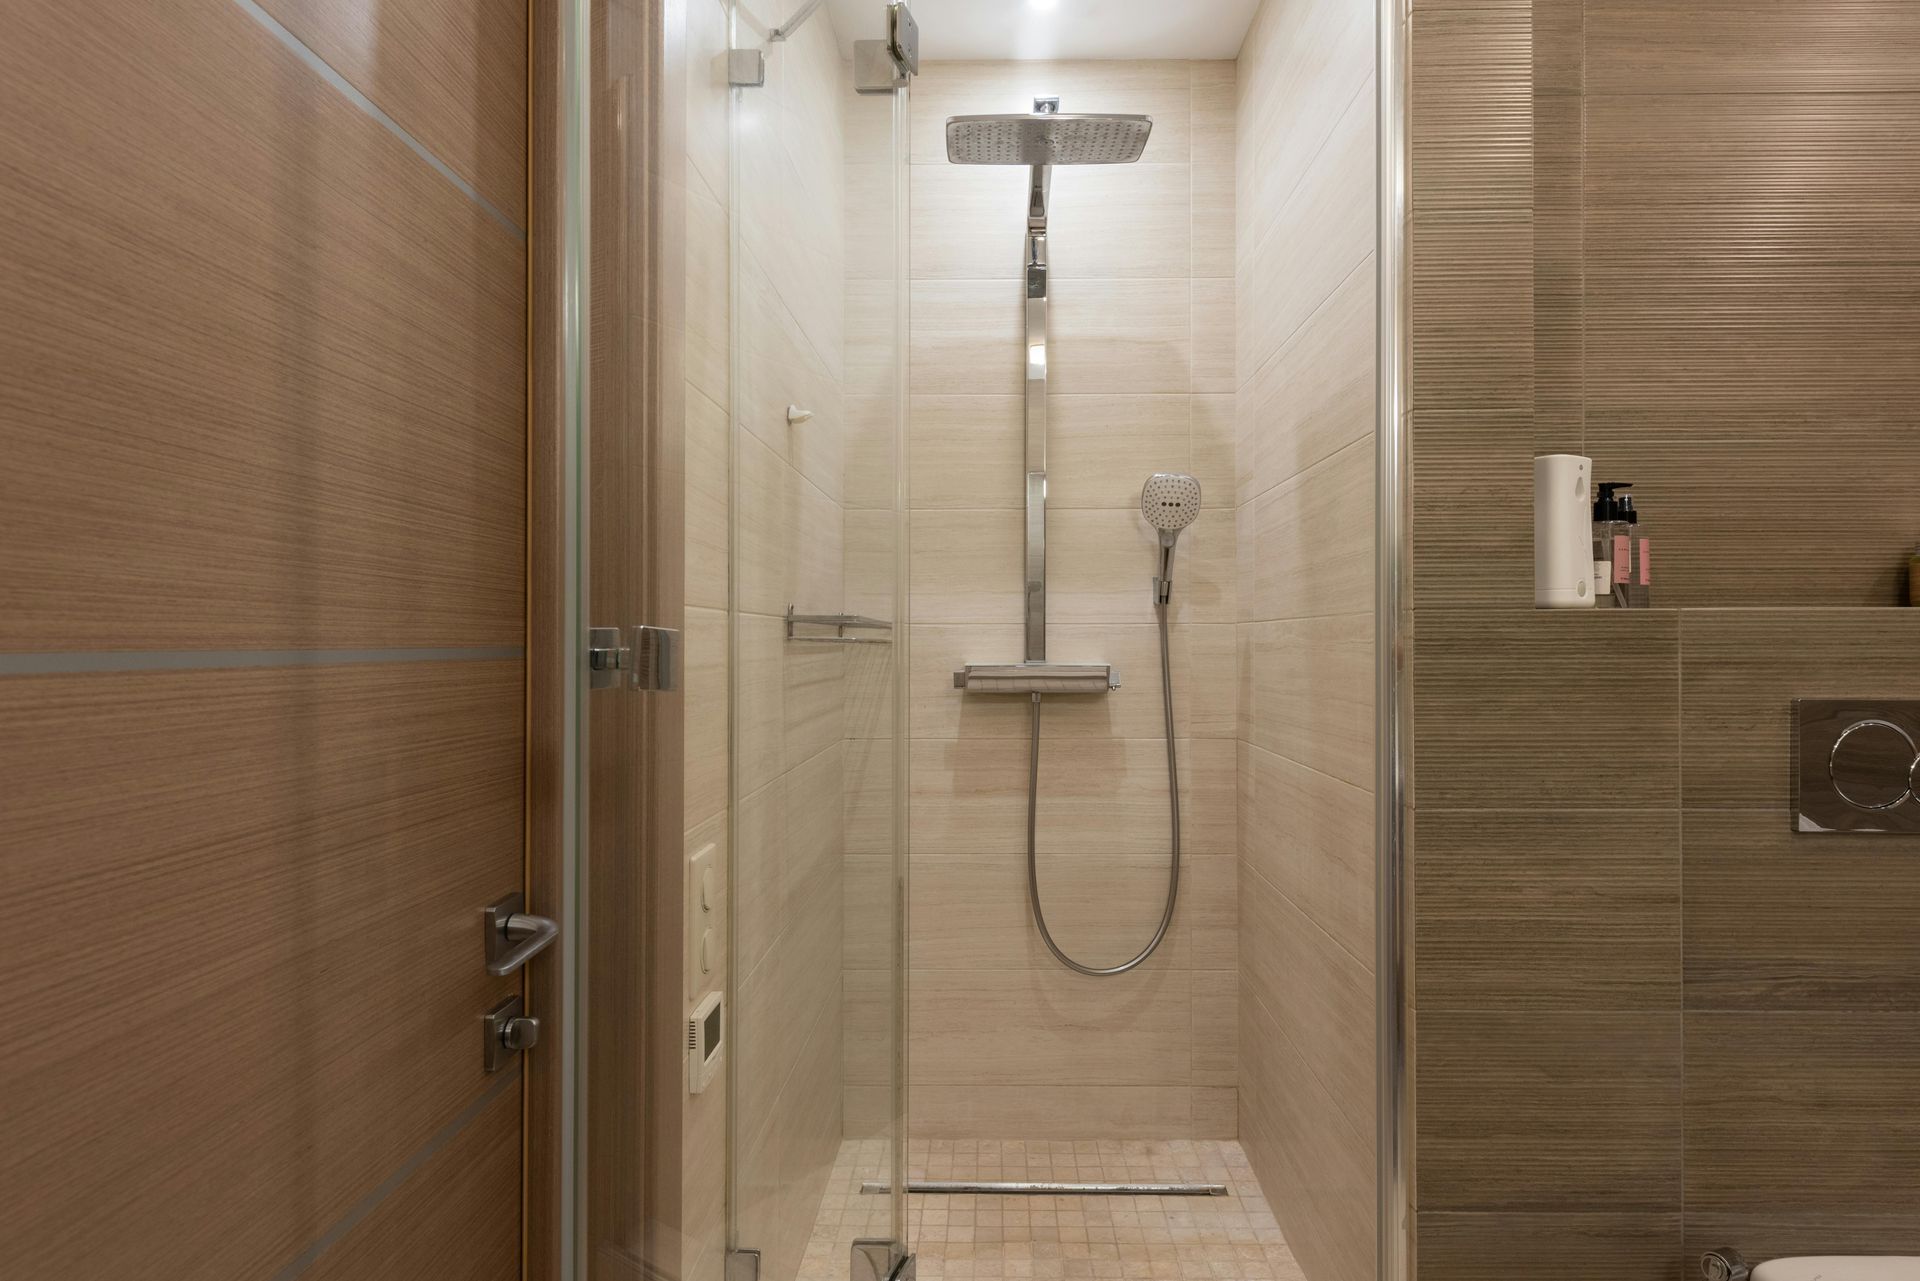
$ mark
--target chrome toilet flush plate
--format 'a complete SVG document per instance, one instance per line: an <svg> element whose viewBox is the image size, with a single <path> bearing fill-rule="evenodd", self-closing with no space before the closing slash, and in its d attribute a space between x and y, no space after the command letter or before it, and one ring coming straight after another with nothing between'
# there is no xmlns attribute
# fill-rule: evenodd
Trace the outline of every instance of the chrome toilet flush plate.
<svg viewBox="0 0 1920 1281"><path fill-rule="evenodd" d="M1798 832L1863 834L1920 833L1920 701L1876 699L1800 699L1793 702L1795 759L1793 764L1795 828Z"/></svg>

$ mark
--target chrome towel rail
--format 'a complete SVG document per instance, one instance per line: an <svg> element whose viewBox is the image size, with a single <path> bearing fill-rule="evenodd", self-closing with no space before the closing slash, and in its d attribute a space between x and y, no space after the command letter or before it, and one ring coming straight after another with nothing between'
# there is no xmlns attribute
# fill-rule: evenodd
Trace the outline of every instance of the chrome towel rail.
<svg viewBox="0 0 1920 1281"><path fill-rule="evenodd" d="M891 631L894 625L890 622L854 614L841 614L803 615L796 612L797 607L790 605L785 615L787 641L804 643L855 644L890 644L892 637L869 637L849 635L848 631ZM834 635L802 635L795 628L803 626L831 627L836 630Z"/></svg>

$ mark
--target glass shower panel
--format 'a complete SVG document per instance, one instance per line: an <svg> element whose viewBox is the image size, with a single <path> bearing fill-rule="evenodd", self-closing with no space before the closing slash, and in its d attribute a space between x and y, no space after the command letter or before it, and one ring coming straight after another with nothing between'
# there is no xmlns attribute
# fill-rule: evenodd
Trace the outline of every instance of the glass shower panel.
<svg viewBox="0 0 1920 1281"><path fill-rule="evenodd" d="M884 35L886 7L875 0L870 30L836 30L837 13L793 0L739 0L733 11L733 48L764 55L764 83L735 89L731 117L731 436L732 836L730 1246L758 1252L760 1281L845 1275L855 1239L904 1242L900 1185L904 735L897 724L905 638L901 584L902 286L903 107L892 93L856 93L852 42Z"/></svg>

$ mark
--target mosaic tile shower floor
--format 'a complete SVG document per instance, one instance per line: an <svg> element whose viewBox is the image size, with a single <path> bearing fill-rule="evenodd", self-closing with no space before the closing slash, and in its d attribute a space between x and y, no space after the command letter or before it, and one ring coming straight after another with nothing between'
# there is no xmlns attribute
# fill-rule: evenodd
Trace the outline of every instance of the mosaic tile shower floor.
<svg viewBox="0 0 1920 1281"><path fill-rule="evenodd" d="M912 1195L909 1199L909 1239L918 1257L919 1281L1096 1279L1100 1281L1304 1281L1238 1143L1230 1141L1058 1141L919 1140L908 1143L910 1179L1223 1183L1232 1190L1229 1197ZM885 1178L886 1143L851 1139L841 1147L799 1275L799 1281L846 1281L852 1239L889 1236L886 1197L861 1193L861 1183Z"/></svg>

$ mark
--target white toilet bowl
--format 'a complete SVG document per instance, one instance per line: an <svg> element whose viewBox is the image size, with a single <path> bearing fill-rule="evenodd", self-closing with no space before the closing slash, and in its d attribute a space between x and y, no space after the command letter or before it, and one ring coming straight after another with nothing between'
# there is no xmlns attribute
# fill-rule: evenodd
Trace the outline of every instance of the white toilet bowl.
<svg viewBox="0 0 1920 1281"><path fill-rule="evenodd" d="M1773 1260L1755 1265L1750 1281L1920 1281L1920 1257L1906 1256L1808 1256Z"/></svg>

